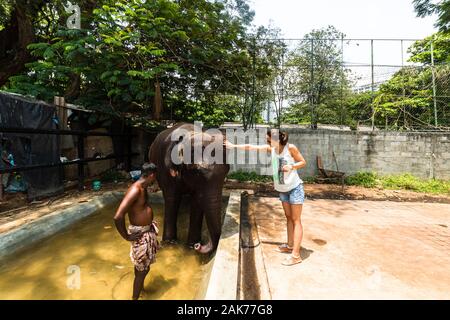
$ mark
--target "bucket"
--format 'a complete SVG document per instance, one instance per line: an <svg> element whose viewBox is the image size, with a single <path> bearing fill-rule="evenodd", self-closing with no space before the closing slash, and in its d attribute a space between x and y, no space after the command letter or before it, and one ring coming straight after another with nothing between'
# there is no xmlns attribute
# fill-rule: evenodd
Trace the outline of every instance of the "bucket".
<svg viewBox="0 0 450 320"><path fill-rule="evenodd" d="M139 170L134 170L136 171L132 171L131 170L130 175L133 181L135 181L139 180L139 179L141 175L141 171Z"/></svg>
<svg viewBox="0 0 450 320"><path fill-rule="evenodd" d="M99 191L101 188L101 181L97 180L95 180L94 182L93 180L92 187L94 191Z"/></svg>

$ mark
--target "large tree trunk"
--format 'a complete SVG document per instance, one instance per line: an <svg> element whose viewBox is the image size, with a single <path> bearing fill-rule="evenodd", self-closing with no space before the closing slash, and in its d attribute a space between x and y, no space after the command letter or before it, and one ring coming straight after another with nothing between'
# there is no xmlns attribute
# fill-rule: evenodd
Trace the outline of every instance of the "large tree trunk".
<svg viewBox="0 0 450 320"><path fill-rule="evenodd" d="M27 62L31 61L32 57L26 47L33 42L35 38L35 34L31 18L26 13L26 7L16 2L11 18L10 23L0 34L0 48L4 50L0 54L0 86L4 85L10 77L23 71Z"/></svg>

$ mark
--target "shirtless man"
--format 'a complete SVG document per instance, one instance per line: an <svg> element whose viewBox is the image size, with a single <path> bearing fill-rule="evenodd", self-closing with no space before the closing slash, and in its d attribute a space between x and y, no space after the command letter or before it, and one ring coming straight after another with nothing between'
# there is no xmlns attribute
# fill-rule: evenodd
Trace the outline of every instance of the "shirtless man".
<svg viewBox="0 0 450 320"><path fill-rule="evenodd" d="M159 248L159 244L157 240L158 229L156 224L153 220L153 212L148 202L147 189L156 179L156 165L147 163L142 166L142 174L139 180L134 183L128 190L115 215L114 220L117 230L124 239L131 242L130 256L131 260L134 265L134 271L135 275L133 287L133 300L137 300L142 290L145 278L150 269L150 265L156 261L156 253ZM130 224L127 231L125 224L125 214L128 213Z"/></svg>

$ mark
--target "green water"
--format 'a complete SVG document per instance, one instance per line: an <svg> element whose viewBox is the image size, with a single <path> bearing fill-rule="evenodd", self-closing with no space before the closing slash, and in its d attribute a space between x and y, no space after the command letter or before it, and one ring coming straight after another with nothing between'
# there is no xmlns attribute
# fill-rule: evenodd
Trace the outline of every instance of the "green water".
<svg viewBox="0 0 450 320"><path fill-rule="evenodd" d="M68 229L53 236L15 255L0 263L0 299L130 299L132 290L133 276L133 268L129 256L130 244L121 238L114 226L113 217L117 204L98 211L93 215L75 224ZM158 253L156 263L151 266L150 272L145 281L142 299L194 299L208 270L208 265L204 259L183 244L177 245L164 245ZM180 240L186 240L187 234L188 216L185 212L179 215L178 231ZM163 220L163 205L152 205L156 219L161 229L157 239L161 240Z"/></svg>

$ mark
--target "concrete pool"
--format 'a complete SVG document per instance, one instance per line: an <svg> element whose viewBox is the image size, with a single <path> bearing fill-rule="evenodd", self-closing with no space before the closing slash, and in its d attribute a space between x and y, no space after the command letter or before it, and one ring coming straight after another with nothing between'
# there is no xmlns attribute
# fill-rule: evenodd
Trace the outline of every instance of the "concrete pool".
<svg viewBox="0 0 450 320"><path fill-rule="evenodd" d="M112 217L119 202L113 202L58 232L5 257L0 260L0 299L109 299L130 299L133 276L133 268L129 256L129 244L120 237L115 228ZM205 258L183 244L187 237L187 228L189 217L187 207L183 206L179 216L179 234L180 244L172 245L163 245L157 256L157 261L152 267L144 285L143 299L203 299L207 293L209 279L215 258ZM152 205L156 219L161 227L163 223L163 204L157 203ZM223 212L226 212L228 199L224 197ZM161 239L162 233L157 237Z"/></svg>

